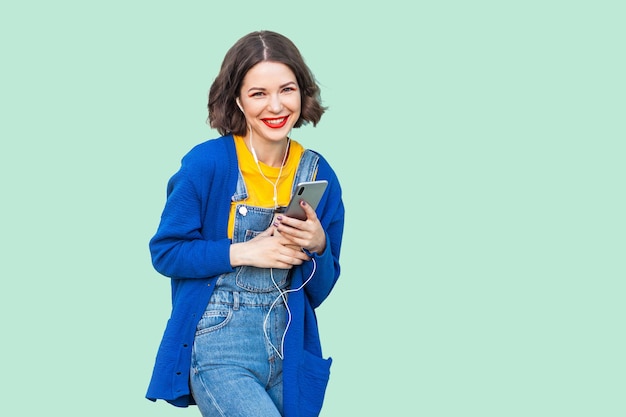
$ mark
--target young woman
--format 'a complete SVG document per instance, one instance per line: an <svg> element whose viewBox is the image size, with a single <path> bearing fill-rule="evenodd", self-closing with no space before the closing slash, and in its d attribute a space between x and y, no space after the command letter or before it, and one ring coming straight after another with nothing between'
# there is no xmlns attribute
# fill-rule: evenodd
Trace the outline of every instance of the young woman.
<svg viewBox="0 0 626 417"><path fill-rule="evenodd" d="M290 137L291 129L309 123L317 124L325 110L320 101L319 88L295 45L286 37L270 31L259 31L243 36L226 54L220 71L210 89L208 107L210 125L223 136L197 145L183 159L179 170L168 182L167 199L158 230L149 243L155 269L172 280L172 311L158 352L151 382L146 397L152 400L163 399L177 406L197 404L203 416L317 416L320 412L328 379L331 360L323 358L314 310L327 298L339 276L339 259L344 223L344 209L339 182L332 168L320 154L306 149ZM328 185L315 211L305 200L300 203L306 215L305 221L286 216L280 209L288 204L298 182L326 180Z"/></svg>

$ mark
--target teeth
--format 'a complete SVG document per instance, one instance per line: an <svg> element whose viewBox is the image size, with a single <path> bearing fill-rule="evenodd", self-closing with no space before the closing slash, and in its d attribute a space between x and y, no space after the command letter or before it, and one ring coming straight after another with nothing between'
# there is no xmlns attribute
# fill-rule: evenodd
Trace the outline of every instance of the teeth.
<svg viewBox="0 0 626 417"><path fill-rule="evenodd" d="M272 124L279 124L283 122L284 120L284 118L280 118L282 119L266 120L267 123Z"/></svg>

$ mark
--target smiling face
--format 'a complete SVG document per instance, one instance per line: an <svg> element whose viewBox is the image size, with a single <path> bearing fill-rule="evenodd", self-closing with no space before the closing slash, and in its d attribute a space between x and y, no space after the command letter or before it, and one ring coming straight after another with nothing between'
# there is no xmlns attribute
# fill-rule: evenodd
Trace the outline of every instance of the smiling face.
<svg viewBox="0 0 626 417"><path fill-rule="evenodd" d="M252 131L255 141L274 143L283 141L297 121L300 116L301 108L301 98L298 84L295 75L287 65L277 62L263 61L252 67L246 74L243 80L239 98L239 102L244 112L248 126Z"/></svg>

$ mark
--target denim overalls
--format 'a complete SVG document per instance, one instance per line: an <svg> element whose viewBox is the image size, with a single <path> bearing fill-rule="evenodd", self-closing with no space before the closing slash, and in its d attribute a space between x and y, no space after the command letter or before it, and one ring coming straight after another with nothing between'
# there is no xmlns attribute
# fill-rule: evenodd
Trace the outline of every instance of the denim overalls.
<svg viewBox="0 0 626 417"><path fill-rule="evenodd" d="M203 416L221 416L225 415L279 417L282 413L283 396L282 371L282 340L288 318L287 311L281 291L289 286L290 269L271 269L242 266L217 278L215 290L203 315L197 326L192 355L191 374L191 387L194 398ZM274 208L264 208L245 205L247 190L240 172L237 185L232 201L237 202L232 243L248 241L267 229L271 225L275 212ZM306 149L302 156L293 181L292 195L298 182L314 180L320 156Z"/></svg>

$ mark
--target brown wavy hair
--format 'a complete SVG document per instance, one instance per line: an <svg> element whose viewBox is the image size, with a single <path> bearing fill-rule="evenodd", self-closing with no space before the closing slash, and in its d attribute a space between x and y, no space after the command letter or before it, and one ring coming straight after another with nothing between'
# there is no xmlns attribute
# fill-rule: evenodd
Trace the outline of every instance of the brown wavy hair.
<svg viewBox="0 0 626 417"><path fill-rule="evenodd" d="M245 117L237 107L236 100L240 93L241 85L246 74L252 67L260 62L266 61L282 63L288 66L294 73L298 84L301 97L301 114L294 127L299 127L310 122L316 127L326 109L321 104L320 90L311 72L294 43L283 35L270 31L255 31L244 36L233 45L226 54L220 70L209 91L208 108L208 122L211 127L217 129L220 134L225 135L231 133L243 136L248 132Z"/></svg>

